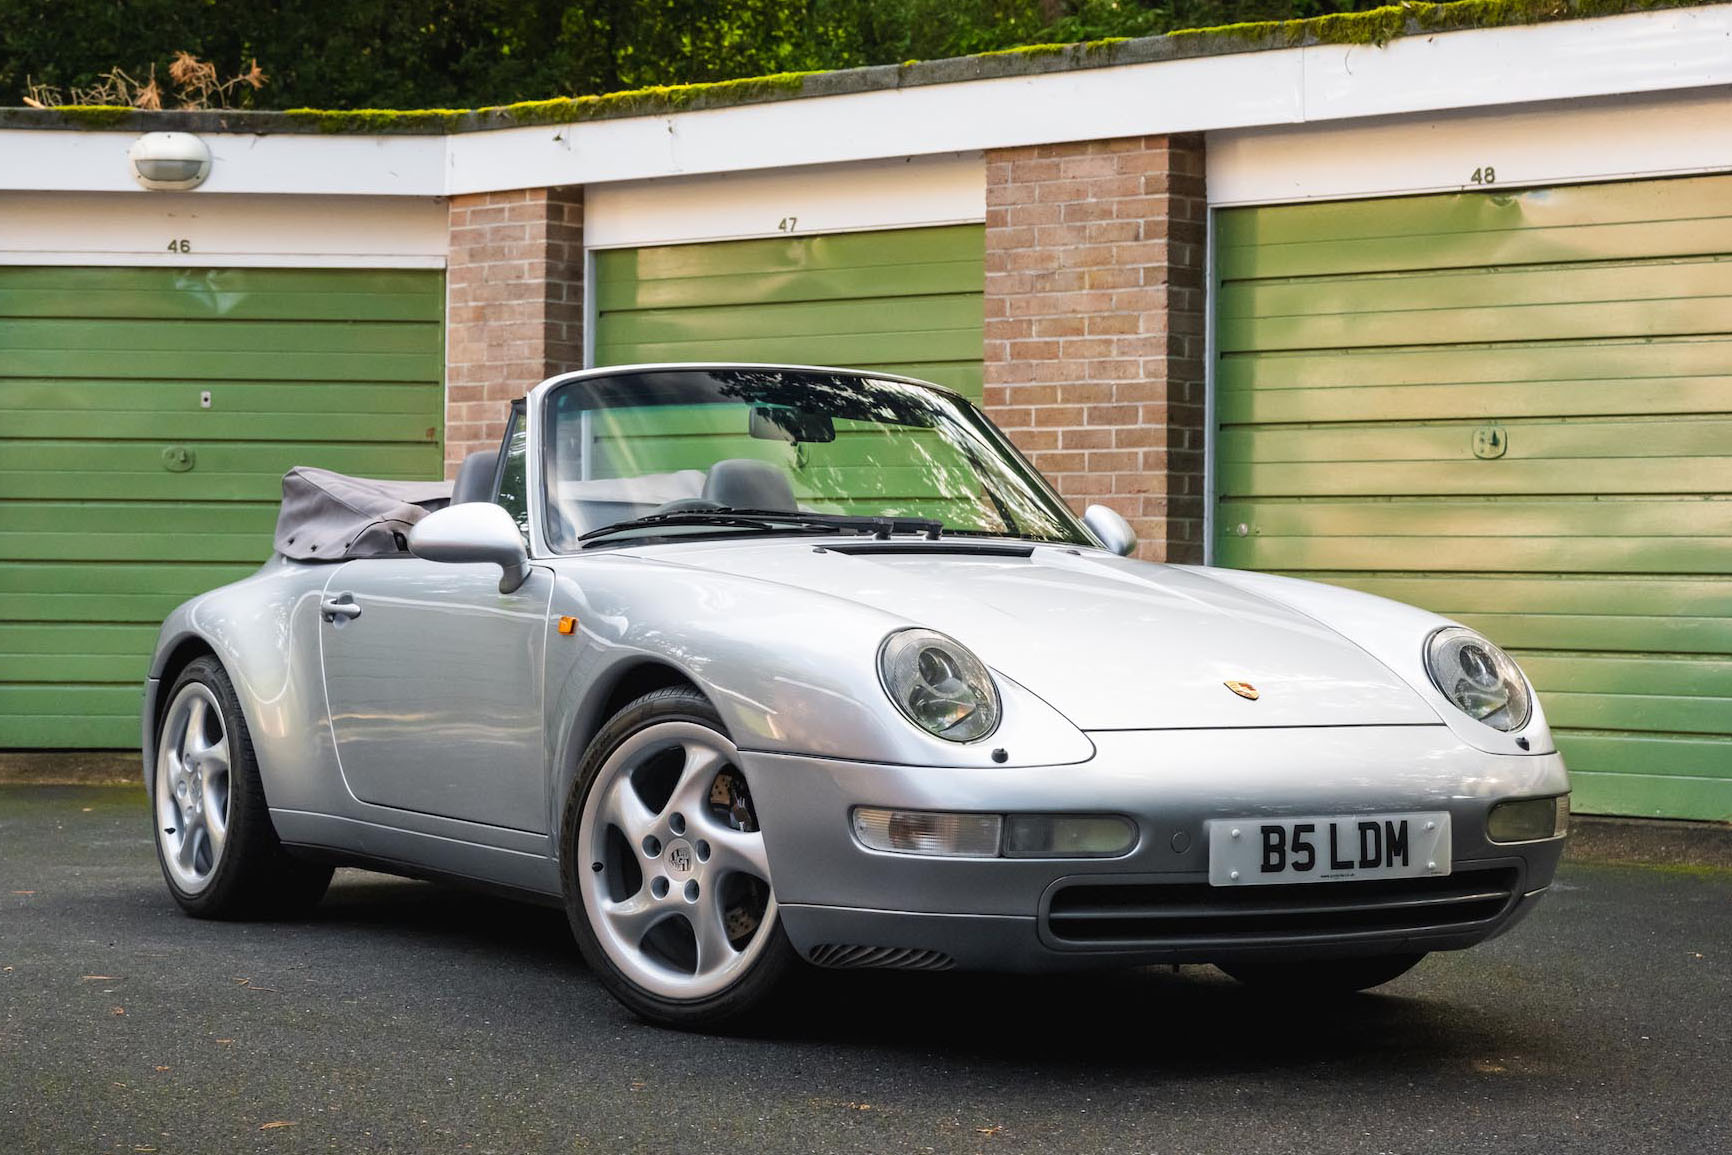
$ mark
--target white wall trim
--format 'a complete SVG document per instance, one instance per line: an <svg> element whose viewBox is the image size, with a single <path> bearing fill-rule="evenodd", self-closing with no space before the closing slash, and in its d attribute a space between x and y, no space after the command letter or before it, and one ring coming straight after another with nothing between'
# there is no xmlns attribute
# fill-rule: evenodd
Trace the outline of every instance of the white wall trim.
<svg viewBox="0 0 1732 1155"><path fill-rule="evenodd" d="M985 212L985 168L982 154L972 153L754 172L599 185L585 191L585 244L592 249L872 230L981 222Z"/></svg>
<svg viewBox="0 0 1732 1155"><path fill-rule="evenodd" d="M1506 110L1484 110L1429 117L1219 132L1208 135L1208 199L1216 207L1636 179L1732 170L1732 92L1714 90L1618 97ZM1472 176L1494 168L1495 183L1472 183Z"/></svg>
<svg viewBox="0 0 1732 1155"><path fill-rule="evenodd" d="M99 193L0 193L0 264L238 267L442 268L448 248L446 207L441 199L280 196L215 196L187 193L163 193L132 198Z"/></svg>
<svg viewBox="0 0 1732 1155"><path fill-rule="evenodd" d="M1593 19L1399 38L1385 46L1323 45L837 95L676 114L461 134L449 137L444 190L456 194L512 188L658 179L683 175L794 167L1146 134L1225 130L1419 114L1732 85L1732 3Z"/></svg>
<svg viewBox="0 0 1732 1155"><path fill-rule="evenodd" d="M1110 137L1197 131L1217 133L1394 116L1440 118L1479 108L1517 116L1526 105L1661 92L1685 93L1732 86L1732 2L1592 19L1401 37L1384 46L1318 45L794 99L693 112L427 136L205 133L214 153L211 178L194 196L235 194L430 196L564 185L600 185L694 175L777 170ZM135 133L0 129L0 190L107 192L152 199L133 182L125 156Z"/></svg>
<svg viewBox="0 0 1732 1155"><path fill-rule="evenodd" d="M440 136L357 136L333 134L235 134L207 132L198 134L212 149L211 175L193 196L236 194L363 195L425 197L441 193L447 140ZM16 130L0 130L0 191L83 191L127 194L143 201L168 195L143 189L133 177L127 152L140 132Z"/></svg>

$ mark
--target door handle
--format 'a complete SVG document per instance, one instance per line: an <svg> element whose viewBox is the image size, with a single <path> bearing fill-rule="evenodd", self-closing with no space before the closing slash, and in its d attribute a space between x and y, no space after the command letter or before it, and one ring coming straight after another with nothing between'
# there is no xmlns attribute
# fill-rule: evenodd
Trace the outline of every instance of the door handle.
<svg viewBox="0 0 1732 1155"><path fill-rule="evenodd" d="M360 606L355 603L353 593L343 593L321 601L321 615L324 621L334 623L340 620L352 620L359 617L362 611Z"/></svg>

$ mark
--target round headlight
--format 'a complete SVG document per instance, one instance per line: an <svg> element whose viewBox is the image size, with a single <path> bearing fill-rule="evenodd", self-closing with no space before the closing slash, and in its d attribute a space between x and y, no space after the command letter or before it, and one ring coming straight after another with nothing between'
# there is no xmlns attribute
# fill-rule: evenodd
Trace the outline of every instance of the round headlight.
<svg viewBox="0 0 1732 1155"><path fill-rule="evenodd" d="M1440 692L1468 716L1500 731L1515 731L1525 726L1531 716L1531 699L1527 685L1517 666L1503 651L1476 632L1462 627L1447 627L1432 634L1426 645L1426 663L1429 676Z"/></svg>
<svg viewBox="0 0 1732 1155"><path fill-rule="evenodd" d="M930 629L904 629L888 635L879 652L880 679L889 697L910 721L936 736L955 742L973 741L989 735L998 725L1000 706L995 684L983 663L958 642Z"/></svg>

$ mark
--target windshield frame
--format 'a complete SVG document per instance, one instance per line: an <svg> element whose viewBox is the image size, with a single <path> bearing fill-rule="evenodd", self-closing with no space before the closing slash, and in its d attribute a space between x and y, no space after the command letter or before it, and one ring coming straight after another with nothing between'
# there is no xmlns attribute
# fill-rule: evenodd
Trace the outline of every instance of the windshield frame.
<svg viewBox="0 0 1732 1155"><path fill-rule="evenodd" d="M535 556L572 557L595 552L595 547L675 544L746 536L748 531L720 528L671 534L648 532L643 535L623 534L602 542L572 541L566 548L555 548L550 530L555 431L550 409L555 395L565 389L613 379L651 373L691 372L696 373L737 370L820 374L910 386L938 396L955 409L963 425L995 452L1006 468L1035 496L1055 523L1073 534L1068 538L1036 536L1023 533L944 529L970 541L1005 540L1038 545L1100 548L1093 534L1040 472L978 406L958 392L933 383L893 374L823 366L730 362L693 362L611 366L548 378L529 395L530 442L536 449L532 466L540 477L532 481L531 537ZM753 530L748 536L765 536ZM850 531L837 529L838 536Z"/></svg>

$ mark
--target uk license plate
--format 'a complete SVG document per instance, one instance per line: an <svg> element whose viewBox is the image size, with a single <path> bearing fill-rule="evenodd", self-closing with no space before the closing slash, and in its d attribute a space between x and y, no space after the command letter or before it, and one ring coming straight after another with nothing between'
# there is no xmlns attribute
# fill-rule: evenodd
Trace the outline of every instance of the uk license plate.
<svg viewBox="0 0 1732 1155"><path fill-rule="evenodd" d="M1209 821L1209 884L1222 887L1449 875L1451 868L1450 815L1446 811L1272 819L1250 818Z"/></svg>

